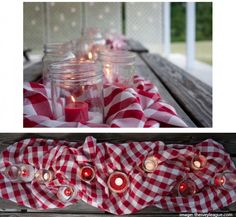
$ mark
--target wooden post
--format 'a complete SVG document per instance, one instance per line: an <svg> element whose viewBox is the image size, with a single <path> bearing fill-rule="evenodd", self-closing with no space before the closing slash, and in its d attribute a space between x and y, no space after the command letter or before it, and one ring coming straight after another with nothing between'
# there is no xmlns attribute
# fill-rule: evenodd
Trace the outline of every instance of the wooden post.
<svg viewBox="0 0 236 217"><path fill-rule="evenodd" d="M163 5L163 20L164 24L163 39L164 44L163 51L165 57L168 58L171 52L171 16L170 18L171 14L170 15L171 7L170 9L171 3L169 2L164 2Z"/></svg>

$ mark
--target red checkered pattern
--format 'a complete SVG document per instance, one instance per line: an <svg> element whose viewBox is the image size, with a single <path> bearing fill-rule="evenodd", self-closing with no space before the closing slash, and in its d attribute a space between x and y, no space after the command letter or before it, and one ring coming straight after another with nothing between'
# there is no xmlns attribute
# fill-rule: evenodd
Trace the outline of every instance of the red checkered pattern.
<svg viewBox="0 0 236 217"><path fill-rule="evenodd" d="M132 142L120 144L102 143L97 143L93 137L88 137L83 144L73 142L39 139L28 139L20 141L9 147L1 153L0 164L0 171L4 171L7 165L22 163L31 164L37 169L44 168L52 170L57 174L57 178L46 186L41 185L34 181L31 183L12 183L0 173L0 197L13 201L21 205L36 209L61 208L76 202L81 199L87 203L106 211L116 214L127 214L135 212L152 205L175 212L208 212L222 208L236 201L236 189L228 191L211 186L211 182L216 172L229 171L236 173L235 167L229 156L224 150L222 145L212 140L206 140L194 146L188 145L166 145L162 142ZM123 171L128 175L130 183L129 189L122 193L114 193L110 191L107 185L107 181L110 174L115 171ZM187 177L194 181L197 187L197 195L186 197L177 197L171 195L174 182L184 177ZM62 183L70 183L78 188L78 197L69 203L63 203L58 200L56 196L56 191ZM79 167L88 164L96 166L96 177L91 184L87 184L79 179ZM199 172L195 173L190 170L188 165L193 155L201 152L207 159L207 166ZM153 173L145 173L140 170L139 166L145 158L150 155L155 155L159 162L157 170Z"/></svg>
<svg viewBox="0 0 236 217"><path fill-rule="evenodd" d="M185 123L177 114L174 108L163 100L162 99L157 88L150 82L138 76L134 76L134 88L124 88L112 85L105 85L104 90L104 102L105 106L104 110L105 116L105 124L96 124L89 121L84 124L77 122L66 122L55 120L53 118L50 96L51 96L50 90L45 87L41 84L32 82L24 84L24 127L142 127L140 128L149 127L160 127L164 126L177 127L188 127Z"/></svg>

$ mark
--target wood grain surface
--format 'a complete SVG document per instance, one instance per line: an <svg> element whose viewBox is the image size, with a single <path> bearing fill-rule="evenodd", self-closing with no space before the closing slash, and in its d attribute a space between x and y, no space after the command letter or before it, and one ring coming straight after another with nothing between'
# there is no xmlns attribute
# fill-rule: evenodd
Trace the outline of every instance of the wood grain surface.
<svg viewBox="0 0 236 217"><path fill-rule="evenodd" d="M149 52L149 50L140 43L140 42L133 39L129 39L127 42L128 46L128 50L131 51L138 53L142 53Z"/></svg>
<svg viewBox="0 0 236 217"><path fill-rule="evenodd" d="M202 82L180 68L159 55L155 54L145 53L140 54L140 55L148 66L149 66L181 106L191 118L199 127L212 127L212 91L211 87Z"/></svg>
<svg viewBox="0 0 236 217"><path fill-rule="evenodd" d="M162 98L164 100L175 108L178 114L185 122L189 127L196 127L195 123L194 123L181 107L170 93L165 87L157 76L155 75L138 55L136 59L136 73L140 75L146 79L151 81L158 89Z"/></svg>

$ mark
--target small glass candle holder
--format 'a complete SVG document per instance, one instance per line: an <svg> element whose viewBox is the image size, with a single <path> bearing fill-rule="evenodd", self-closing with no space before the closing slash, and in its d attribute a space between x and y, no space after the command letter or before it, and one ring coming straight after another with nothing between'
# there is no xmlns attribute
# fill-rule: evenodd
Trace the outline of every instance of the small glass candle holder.
<svg viewBox="0 0 236 217"><path fill-rule="evenodd" d="M147 157L144 161L142 165L142 169L146 172L150 173L154 172L157 168L158 164L157 159L155 156L151 156Z"/></svg>
<svg viewBox="0 0 236 217"><path fill-rule="evenodd" d="M196 155L192 158L191 163L191 169L193 170L197 170L195 171L201 170L206 167L207 163L207 161L206 157L200 154L201 155Z"/></svg>
<svg viewBox="0 0 236 217"><path fill-rule="evenodd" d="M115 50L105 50L100 53L100 59L102 63L103 72L105 80L106 83L110 83L118 86L125 87L132 87L133 85L133 78L135 70L135 54L127 51Z"/></svg>
<svg viewBox="0 0 236 217"><path fill-rule="evenodd" d="M178 191L178 195L184 197L191 196L195 194L197 190L197 188L194 182L190 179L184 179L186 180L182 180L178 183L177 184L175 191L177 190Z"/></svg>
<svg viewBox="0 0 236 217"><path fill-rule="evenodd" d="M44 169L41 169L37 171L35 175L36 180L40 183L42 184L46 184L50 182L54 177L54 173L52 171Z"/></svg>
<svg viewBox="0 0 236 217"><path fill-rule="evenodd" d="M63 186L59 187L57 194L58 199L63 202L68 202L75 198L77 194L77 189L76 191L75 187L71 186Z"/></svg>
<svg viewBox="0 0 236 217"><path fill-rule="evenodd" d="M103 123L103 82L102 73L98 69L98 65L95 63L90 61L80 62L67 61L63 62L57 63L51 65L50 69L52 76L52 104L54 116L55 119L68 122L79 122L83 124L87 122L96 123L100 124Z"/></svg>
<svg viewBox="0 0 236 217"><path fill-rule="evenodd" d="M121 193L125 191L126 191L126 190L129 186L129 180L128 176L124 173L118 171L113 173L109 176L108 181L107 183L110 190L116 193Z"/></svg>
<svg viewBox="0 0 236 217"><path fill-rule="evenodd" d="M4 172L5 177L11 181L14 182L20 181L20 175L21 171L19 166L15 165L11 165L9 166L8 166Z"/></svg>
<svg viewBox="0 0 236 217"><path fill-rule="evenodd" d="M87 165L80 168L80 179L86 182L91 182L95 177L95 169L91 166Z"/></svg>
<svg viewBox="0 0 236 217"><path fill-rule="evenodd" d="M231 190L236 188L236 174L227 171L223 173L217 173L214 178L214 182L213 184L217 187L222 188L227 190Z"/></svg>
<svg viewBox="0 0 236 217"><path fill-rule="evenodd" d="M26 164L21 164L20 167L20 180L24 182L30 182L34 179L35 175L35 168L33 166Z"/></svg>

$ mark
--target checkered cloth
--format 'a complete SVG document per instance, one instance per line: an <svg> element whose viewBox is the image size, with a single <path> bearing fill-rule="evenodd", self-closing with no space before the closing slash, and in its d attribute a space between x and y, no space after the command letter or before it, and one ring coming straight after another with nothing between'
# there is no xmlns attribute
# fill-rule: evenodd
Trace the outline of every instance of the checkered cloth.
<svg viewBox="0 0 236 217"><path fill-rule="evenodd" d="M31 183L12 183L0 173L0 197L13 201L21 205L36 209L60 208L65 207L82 199L82 200L91 205L114 214L127 214L135 212L152 205L175 212L209 212L227 206L236 201L236 189L228 191L210 185L210 184L216 172L229 171L236 173L235 167L229 156L225 151L222 145L210 139L202 142L194 146L190 145L166 145L162 142L132 142L120 144L102 143L97 143L93 137L88 137L83 144L73 142L39 139L27 139L16 143L10 146L1 153L0 164L0 171L4 171L6 167L12 164L24 163L33 165L37 169L44 168L52 170L56 173L56 179L49 183L47 187L41 185L34 181ZM123 171L128 175L130 183L129 189L122 193L114 193L110 191L107 185L107 181L110 174L115 171ZM173 183L183 178L184 176L194 181L197 187L197 192L194 196L184 197L177 197L172 195ZM63 203L58 200L56 196L56 192L61 183L69 183L76 186L78 190L77 198L72 201L67 203ZM80 180L78 174L78 168L88 163L96 167L96 178L90 185ZM200 153L207 157L208 162L206 168L197 173L190 172L188 164L193 155ZM153 173L145 173L139 170L139 166L146 157L151 155L155 155L159 162L157 170Z"/></svg>
<svg viewBox="0 0 236 217"><path fill-rule="evenodd" d="M77 122L66 122L53 119L53 116L51 102L51 94L50 90L41 84L32 82L24 84L24 127L137 127L141 128L148 127L188 127L185 123L177 114L174 108L163 100L162 99L157 88L150 82L145 80L139 76L134 76L134 88L124 88L113 85L104 85L104 105L105 103L104 112L105 116L104 120L105 124L99 124L95 123L91 120L84 124Z"/></svg>

